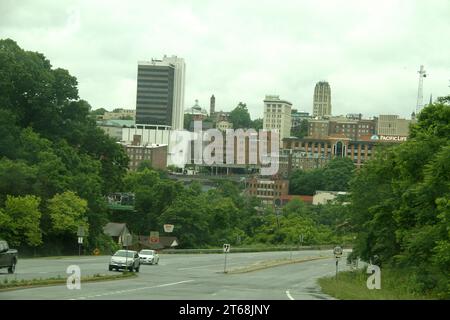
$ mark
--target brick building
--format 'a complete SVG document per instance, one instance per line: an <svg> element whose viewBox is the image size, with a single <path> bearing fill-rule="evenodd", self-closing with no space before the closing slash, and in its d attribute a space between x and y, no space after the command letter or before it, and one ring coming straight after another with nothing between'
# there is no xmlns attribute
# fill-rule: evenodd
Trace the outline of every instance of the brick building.
<svg viewBox="0 0 450 320"><path fill-rule="evenodd" d="M264 178L262 177L251 177L246 180L246 186L245 191L248 196L252 196L256 197L261 200L263 204L270 205L274 205L276 199L281 199L289 193L289 180L283 179L279 177Z"/></svg>
<svg viewBox="0 0 450 320"><path fill-rule="evenodd" d="M135 171L138 167L142 161L149 161L153 169L165 169L167 166L167 158L168 148L167 144L148 144L140 145L140 136L135 136L135 138L131 144L122 144L129 158L129 170Z"/></svg>

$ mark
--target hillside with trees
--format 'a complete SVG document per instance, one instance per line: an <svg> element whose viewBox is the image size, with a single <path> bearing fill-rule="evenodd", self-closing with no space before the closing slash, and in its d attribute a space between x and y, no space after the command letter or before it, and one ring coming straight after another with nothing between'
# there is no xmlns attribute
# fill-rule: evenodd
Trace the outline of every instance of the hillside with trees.
<svg viewBox="0 0 450 320"><path fill-rule="evenodd" d="M128 159L122 148L96 126L89 103L79 98L76 79L66 70L53 67L43 54L22 50L12 39L0 40L0 236L19 248L23 254L49 255L72 254L77 251L77 226L84 226L88 233L84 245L88 253L97 247L103 252L109 252L114 246L110 237L103 234L102 227L109 221L126 222L133 235L148 235L151 230L162 230L162 224L171 223L176 226L173 235L178 237L182 248L203 248L220 245L225 241L233 244L252 245L292 245L297 244L299 235L304 233L304 244L336 243L341 239L334 234L335 217L325 220L317 217L318 209L306 205L293 203L277 216L270 207L261 212L261 203L257 199L244 196L242 186L228 182L219 182L214 190L202 192L199 184L187 186L168 178L166 173L153 170L146 164L142 164L137 172L127 172ZM134 210L129 212L109 210L104 197L112 192L131 192L135 194ZM232 113L231 117L237 127L252 126L246 105L241 103Z"/></svg>
<svg viewBox="0 0 450 320"><path fill-rule="evenodd" d="M35 251L56 254L67 251L76 241L77 225L83 225L90 231L86 244L88 248L109 246L111 241L102 234L102 227L108 220L108 213L103 199L103 195L121 188L123 178L126 172L128 160L122 148L102 132L89 117L90 105L78 97L77 80L66 70L52 67L51 63L41 53L26 51L20 48L12 39L0 40L0 237L7 239L12 245L20 247L22 252Z"/></svg>
<svg viewBox="0 0 450 320"><path fill-rule="evenodd" d="M409 290L424 293L435 293L442 297L450 298L450 123L450 97L442 98L423 109L419 115L417 124L412 126L410 136L408 141L377 153L377 157L359 170L350 183L351 199L350 214L353 230L358 234L355 245L353 255L368 261L377 256L383 266L397 269L410 275Z"/></svg>

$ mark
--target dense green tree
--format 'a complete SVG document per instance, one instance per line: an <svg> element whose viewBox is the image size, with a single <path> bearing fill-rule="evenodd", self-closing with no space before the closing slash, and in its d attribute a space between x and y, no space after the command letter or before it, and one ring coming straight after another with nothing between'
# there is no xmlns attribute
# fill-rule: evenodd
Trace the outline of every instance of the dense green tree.
<svg viewBox="0 0 450 320"><path fill-rule="evenodd" d="M1 109L0 105L0 156L4 156L11 159L16 159L18 156L18 151L17 138L20 134L20 128L16 124L16 118L12 111Z"/></svg>
<svg viewBox="0 0 450 320"><path fill-rule="evenodd" d="M39 131L51 134L61 130L62 125L61 110L61 105L71 100L78 99L78 91L76 87L76 79L68 74L67 70L57 69L52 69L50 63L42 54L23 50L11 39L0 40L0 89L1 95L0 102L0 106L15 113L17 117L17 123L23 127L31 126Z"/></svg>
<svg viewBox="0 0 450 320"><path fill-rule="evenodd" d="M450 165L448 160L450 156L450 106L445 99L441 99L436 103L429 105L420 113L417 124L412 126L410 138L407 142L378 152L376 158L368 163L358 171L351 183L351 221L358 233L354 254L368 260L377 254L382 262L412 270L415 286L411 289L423 292L432 290L444 297L450 297L448 277L449 272L448 255L444 250L449 247L448 201L450 197Z"/></svg>
<svg viewBox="0 0 450 320"><path fill-rule="evenodd" d="M320 190L326 190L325 180L325 176L322 169L314 169L309 171L297 170L292 173L290 180L290 194L305 195L314 195L315 191Z"/></svg>
<svg viewBox="0 0 450 320"><path fill-rule="evenodd" d="M184 195L182 195L177 197L173 203L163 212L159 218L159 224L161 225L165 223L174 224L175 228L173 234L179 238L182 247L193 248L200 248L204 247L208 244L210 236L209 231L209 222L206 212L208 205L204 202L202 197L191 197Z"/></svg>
<svg viewBox="0 0 450 320"><path fill-rule="evenodd" d="M258 119L253 120L251 125L250 127L258 131L258 130L263 129L263 120L262 118L258 118Z"/></svg>
<svg viewBox="0 0 450 320"><path fill-rule="evenodd" d="M325 166L324 171L324 185L325 190L336 191L344 191L348 190L349 182L351 179L355 170L355 166L353 162L350 158L340 158L336 157Z"/></svg>
<svg viewBox="0 0 450 320"><path fill-rule="evenodd" d="M56 234L76 234L78 226L84 227L87 235L89 225L85 215L87 208L87 201L79 197L73 191L66 191L60 194L57 194L51 198L48 202L47 208L50 219L52 223L52 232Z"/></svg>
<svg viewBox="0 0 450 320"><path fill-rule="evenodd" d="M102 227L108 220L107 209L103 198L107 193L122 189L122 180L126 172L128 160L123 148L97 128L94 120L90 117L91 107L87 102L78 98L77 80L66 70L52 67L43 54L22 50L12 39L0 40L0 203L4 202L8 196L36 195L42 199L39 210L45 212L45 204L58 193L71 190L87 201L86 215L90 225L91 233L86 244L100 245L96 239L103 239ZM51 223L48 216L44 215L41 224L44 237L44 248L51 250L50 246L64 246L70 239L63 236L50 236Z"/></svg>
<svg viewBox="0 0 450 320"><path fill-rule="evenodd" d="M28 165L22 161L14 161L4 158L0 159L0 201L1 203L5 201L7 195L17 196L37 193L37 187L37 171L36 167Z"/></svg>
<svg viewBox="0 0 450 320"><path fill-rule="evenodd" d="M91 110L90 109L89 116L89 117L95 120L98 116L102 116L107 112L109 112L106 109L102 108L97 108L99 109Z"/></svg>
<svg viewBox="0 0 450 320"><path fill-rule="evenodd" d="M29 195L21 197L7 196L3 210L0 207L0 237L5 239L13 246L18 246L24 244L31 246L39 246L42 242L42 234L40 228L41 211L39 210L40 198L35 196Z"/></svg>
<svg viewBox="0 0 450 320"><path fill-rule="evenodd" d="M245 103L239 102L239 104L230 112L229 116L229 120L233 125L233 129L244 128L242 129L251 128L252 124L251 118L246 105Z"/></svg>
<svg viewBox="0 0 450 320"><path fill-rule="evenodd" d="M324 168L320 168L307 171L308 170L297 170L293 172L290 178L290 194L309 195L313 195L317 190L334 191L347 191L349 183L354 173L355 167L350 158L340 158L336 157L331 160Z"/></svg>

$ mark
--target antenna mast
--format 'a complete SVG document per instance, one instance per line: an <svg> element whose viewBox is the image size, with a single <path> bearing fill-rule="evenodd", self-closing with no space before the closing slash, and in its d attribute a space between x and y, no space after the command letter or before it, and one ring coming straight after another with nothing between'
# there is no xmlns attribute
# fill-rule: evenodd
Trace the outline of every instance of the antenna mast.
<svg viewBox="0 0 450 320"><path fill-rule="evenodd" d="M419 79L418 92L416 110L416 114L417 116L422 109L423 107L423 78L427 77L426 76L426 72L423 65L421 65L420 68L419 72L418 70L419 75Z"/></svg>

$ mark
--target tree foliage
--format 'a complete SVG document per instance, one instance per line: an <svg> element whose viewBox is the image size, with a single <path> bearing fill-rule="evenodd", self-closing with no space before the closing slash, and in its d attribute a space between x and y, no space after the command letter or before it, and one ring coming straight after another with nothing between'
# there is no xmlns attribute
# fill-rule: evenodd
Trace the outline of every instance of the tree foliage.
<svg viewBox="0 0 450 320"><path fill-rule="evenodd" d="M41 214L39 207L41 199L38 197L30 195L16 197L8 195L5 202L3 209L0 209L0 228L1 232L8 240L13 245L19 245L24 244L35 247L42 244L42 235L40 227L40 222Z"/></svg>
<svg viewBox="0 0 450 320"><path fill-rule="evenodd" d="M87 201L78 197L74 192L67 191L61 194L57 194L48 200L47 210L52 222L52 232L56 234L65 234L63 233L75 234L79 226L84 227L87 235L88 223L85 215L87 208Z"/></svg>
<svg viewBox="0 0 450 320"><path fill-rule="evenodd" d="M450 105L443 99L426 107L419 115L418 122L411 129L410 139L401 145L393 146L379 153L375 159L367 163L355 176L350 185L352 197L351 212L352 222L359 233L354 253L367 260L376 255L386 263L414 269L415 290L426 291L435 291L444 297L450 297L449 275L450 269L448 249L450 245L449 239L450 163Z"/></svg>
<svg viewBox="0 0 450 320"><path fill-rule="evenodd" d="M25 241L17 241L15 233L10 230L21 230L0 227L0 236L14 244L34 246L45 246L51 243L54 247L63 246L68 239L62 234L58 235L53 234L71 220L71 214L83 211L83 216L87 216L91 232L87 245L95 245L97 239L103 239L102 226L108 221L107 212L103 199L103 195L122 187L122 179L126 172L128 159L122 148L97 127L94 120L90 118L91 106L85 101L78 98L77 80L65 69L53 68L49 60L42 54L21 49L12 39L0 40L0 206L3 218L13 211L7 207L16 204L15 200L28 203L30 211L37 202L41 215L32 210L33 226L40 229L39 238L34 230ZM78 211L69 206L81 203L84 210ZM59 226L54 230L49 216L58 217L54 222ZM73 193L78 195L79 199L69 196ZM74 203L66 203L67 207L61 205L73 199ZM56 210L57 206L64 207L64 210ZM70 223L65 227L73 228Z"/></svg>
<svg viewBox="0 0 450 320"><path fill-rule="evenodd" d="M233 129L237 129L241 128L245 129L251 127L252 123L247 107L245 103L239 102L239 104L230 112L229 116L229 120L233 125Z"/></svg>
<svg viewBox="0 0 450 320"><path fill-rule="evenodd" d="M290 194L307 195L314 195L315 191L319 190L332 191L347 191L349 182L353 175L355 167L350 158L334 158L323 168L309 170L298 170L294 171L290 178Z"/></svg>

